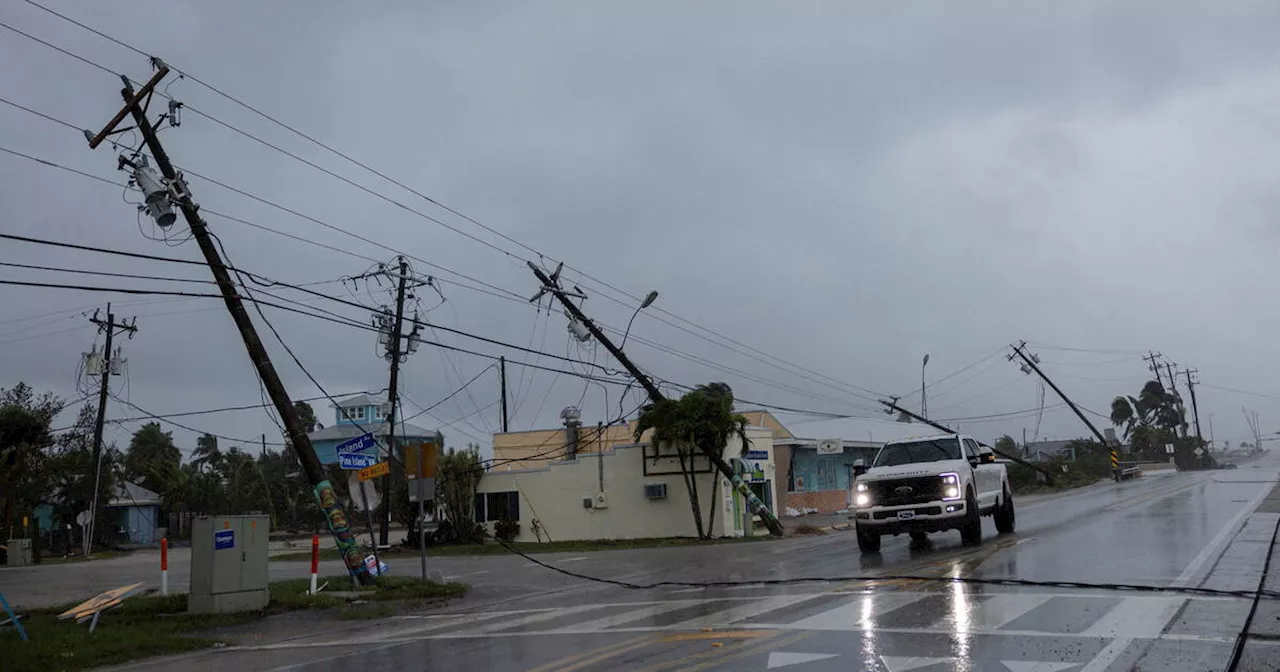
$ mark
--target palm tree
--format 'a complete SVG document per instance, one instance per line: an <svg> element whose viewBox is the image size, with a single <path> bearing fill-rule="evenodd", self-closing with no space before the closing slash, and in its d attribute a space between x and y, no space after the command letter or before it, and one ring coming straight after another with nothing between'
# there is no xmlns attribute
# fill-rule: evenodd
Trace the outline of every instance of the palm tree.
<svg viewBox="0 0 1280 672"><path fill-rule="evenodd" d="M206 464L216 470L221 460L222 455L218 447L218 442L217 437L206 433L197 439L197 447L192 453L192 458L191 463L196 466L198 470L203 471Z"/></svg>
<svg viewBox="0 0 1280 672"><path fill-rule="evenodd" d="M743 442L744 448L750 443L746 435L747 417L733 412L733 392L726 383L717 382L698 386L679 399L663 399L647 405L642 409L635 432L637 442L646 431L653 430L651 442L654 447L669 446L675 450L689 497L696 530L699 538L709 538L713 532L720 475L716 469L710 469L711 507L704 527L695 475L695 454L699 451L706 455L721 456L728 441L736 436Z"/></svg>

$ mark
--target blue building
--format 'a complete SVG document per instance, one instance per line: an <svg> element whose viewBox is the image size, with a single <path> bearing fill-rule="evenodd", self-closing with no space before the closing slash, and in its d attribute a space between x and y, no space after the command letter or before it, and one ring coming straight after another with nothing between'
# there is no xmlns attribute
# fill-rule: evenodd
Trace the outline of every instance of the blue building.
<svg viewBox="0 0 1280 672"><path fill-rule="evenodd" d="M372 433L379 443L385 447L390 435L386 416L390 408L390 404L370 395L359 395L339 402L334 409L334 421L332 425L308 434L321 464L334 464L338 462L336 448L339 444L366 433ZM439 441L439 433L397 419L396 441L398 446L410 445L425 441Z"/></svg>
<svg viewBox="0 0 1280 672"><path fill-rule="evenodd" d="M116 491L106 506L118 544L125 546L134 545L152 545L158 543L157 529L160 521L160 509L162 502L160 495L132 482L124 481L117 485Z"/></svg>

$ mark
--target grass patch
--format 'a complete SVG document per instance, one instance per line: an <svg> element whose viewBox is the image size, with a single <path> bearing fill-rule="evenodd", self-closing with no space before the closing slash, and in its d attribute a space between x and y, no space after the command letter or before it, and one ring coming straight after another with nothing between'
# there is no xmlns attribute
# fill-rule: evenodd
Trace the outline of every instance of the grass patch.
<svg viewBox="0 0 1280 672"><path fill-rule="evenodd" d="M715 545L770 540L768 535L724 538L704 540L689 537L659 538L582 540L553 542L510 542L510 547L523 553L533 554L540 553L585 552L650 548ZM433 546L428 549L428 556L482 556L508 554L509 550L496 543ZM417 558L416 549L401 549L381 553L381 558ZM310 551L272 556L272 560L310 560ZM340 560L336 549L329 548L320 550L320 560Z"/></svg>
<svg viewBox="0 0 1280 672"><path fill-rule="evenodd" d="M406 607L424 606L430 602L464 595L468 586L456 583L444 584L424 583L409 577L380 577L375 587L356 589L348 576L325 577L330 586L316 596L305 595L308 579L283 581L270 584L270 603L266 610L231 614L190 615L186 613L187 595L129 597L119 608L104 612L94 633L88 634L88 624L78 625L72 620L58 621L55 616L74 605L32 610L20 610L30 641L21 642L15 628L0 628L0 668L8 672L30 672L72 671L207 648L219 641L200 634L216 628L247 624L273 614L308 609L334 609L333 616L340 619L369 619L389 616ZM329 591L356 591L365 604L350 605L349 600Z"/></svg>
<svg viewBox="0 0 1280 672"><path fill-rule="evenodd" d="M89 557L74 555L65 557L61 556L53 556L45 555L41 557L40 564L67 564L85 562L120 557L128 555L128 551L109 550L98 552Z"/></svg>

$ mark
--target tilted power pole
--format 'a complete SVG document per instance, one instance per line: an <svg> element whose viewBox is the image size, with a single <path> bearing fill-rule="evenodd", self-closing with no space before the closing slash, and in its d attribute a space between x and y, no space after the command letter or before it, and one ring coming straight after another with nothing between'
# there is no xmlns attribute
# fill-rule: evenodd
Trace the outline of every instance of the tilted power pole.
<svg viewBox="0 0 1280 672"><path fill-rule="evenodd" d="M1198 373L1198 369L1184 369L1184 372L1193 408L1193 415L1198 442L1198 447L1202 447L1204 443L1199 420L1197 400L1195 390L1195 383L1199 381L1193 380L1192 375Z"/></svg>
<svg viewBox="0 0 1280 672"><path fill-rule="evenodd" d="M597 341L603 345L646 391L654 402L666 399L652 380L633 363L622 350L612 343L598 327L572 302L559 285L559 269L550 276L532 262L526 262L542 285L539 297L543 291L552 294L576 320L586 328ZM710 463L731 483L731 487L745 499L753 512L759 515L773 536L783 536L784 532L782 525L774 515L723 458L702 446L698 446Z"/></svg>
<svg viewBox="0 0 1280 672"><path fill-rule="evenodd" d="M897 404L897 399L893 397L893 401L879 400L887 408L886 413L891 413L896 411L905 416L933 427L948 434L955 434L959 431L940 423L926 418L903 408ZM1005 458L1034 470L1046 477L1047 482L1052 483L1053 474L1047 470L1018 456L1008 454L989 446L993 452ZM1025 445L1025 428L1024 430L1024 447Z"/></svg>
<svg viewBox="0 0 1280 672"><path fill-rule="evenodd" d="M116 356L112 353L113 335L118 331L128 333L130 340L136 331L136 317L130 322L117 322L108 302L106 320L99 319L96 311L90 321L97 325L100 331L105 333L105 341L101 364L102 368L98 402L98 411L95 423L92 454L93 473L92 482L92 489L88 497L90 516L84 537L84 556L88 557L92 552L92 545L101 487L101 459L106 406L109 390L109 381Z"/></svg>
<svg viewBox="0 0 1280 672"><path fill-rule="evenodd" d="M174 168L142 106L149 101L155 87L170 71L159 58L151 61L158 71L136 93L128 77L122 76L124 87L121 92L125 105L97 135L85 132L91 148L95 148L110 135L117 132L116 127L125 117L130 115L163 176L161 183L148 166L132 163L123 156L121 166L131 165L135 179L146 197L146 208L162 227L173 225L172 205L177 205L189 227L190 231L213 274L228 310L240 333L248 355L285 427L288 437L287 443L295 452L304 473L313 487L313 493L325 515L329 529L350 573L362 585L372 585L375 579L365 568L362 556L342 505L319 460L289 396L273 365L244 305L237 287L220 255L207 225L198 214L199 207L193 200L184 179Z"/></svg>

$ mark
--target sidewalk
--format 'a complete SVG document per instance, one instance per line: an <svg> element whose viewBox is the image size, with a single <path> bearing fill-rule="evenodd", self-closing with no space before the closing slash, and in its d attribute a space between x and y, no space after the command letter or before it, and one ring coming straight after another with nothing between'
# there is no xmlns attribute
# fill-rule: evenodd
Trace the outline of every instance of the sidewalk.
<svg viewBox="0 0 1280 672"><path fill-rule="evenodd" d="M1259 602L1248 632L1248 636L1240 663L1239 670L1275 670L1276 643L1280 640L1280 599L1263 599ZM1280 540L1275 537L1275 529L1280 520L1280 484L1277 484L1260 504L1250 519L1267 519L1272 547L1263 587L1267 591L1280 591L1280 547Z"/></svg>

